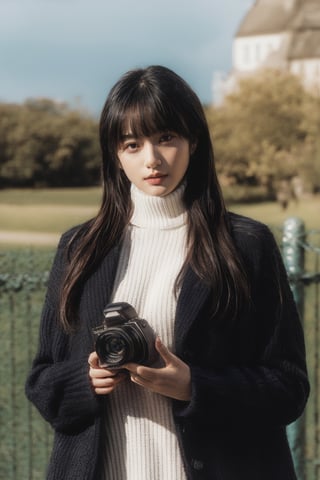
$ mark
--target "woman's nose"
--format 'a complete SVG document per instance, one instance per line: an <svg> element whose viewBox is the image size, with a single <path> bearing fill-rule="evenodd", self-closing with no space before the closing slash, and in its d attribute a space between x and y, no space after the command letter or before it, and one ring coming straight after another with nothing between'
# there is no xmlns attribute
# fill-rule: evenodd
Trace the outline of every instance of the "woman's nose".
<svg viewBox="0 0 320 480"><path fill-rule="evenodd" d="M155 168L155 167L160 165L161 164L161 160L159 152L157 150L156 146L151 143L145 145L144 152L145 158L144 162L146 167L149 168Z"/></svg>

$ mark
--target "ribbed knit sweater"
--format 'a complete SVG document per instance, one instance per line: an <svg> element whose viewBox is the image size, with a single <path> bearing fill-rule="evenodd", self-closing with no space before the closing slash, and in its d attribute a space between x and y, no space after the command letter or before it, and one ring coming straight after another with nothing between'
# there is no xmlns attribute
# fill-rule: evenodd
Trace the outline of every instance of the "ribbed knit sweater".
<svg viewBox="0 0 320 480"><path fill-rule="evenodd" d="M134 208L131 222L124 239L111 301L117 302L124 301L133 305L140 317L147 320L171 351L173 347L173 331L176 308L175 281L185 259L187 216L182 200L183 185L166 197L148 196L132 185L131 194ZM115 391L107 397L105 465L105 480L182 480L186 478L172 414L171 399L149 391L133 383L129 379L117 387Z"/></svg>

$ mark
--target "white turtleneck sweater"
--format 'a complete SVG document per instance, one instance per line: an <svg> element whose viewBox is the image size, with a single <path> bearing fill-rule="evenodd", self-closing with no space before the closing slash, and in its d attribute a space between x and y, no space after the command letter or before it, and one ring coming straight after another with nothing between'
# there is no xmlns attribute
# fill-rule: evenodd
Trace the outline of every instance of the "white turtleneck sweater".
<svg viewBox="0 0 320 480"><path fill-rule="evenodd" d="M174 287L175 281L185 259L186 247L187 214L182 201L183 185L165 197L148 196L132 185L131 194L134 208L130 225L126 233L120 257L111 301L116 302L124 301L133 305L140 317L147 320L160 337L163 343L172 351L176 298ZM133 383L129 379L121 383L107 398L105 467L104 472L105 480L185 480L186 478L172 414L171 399L149 391Z"/></svg>

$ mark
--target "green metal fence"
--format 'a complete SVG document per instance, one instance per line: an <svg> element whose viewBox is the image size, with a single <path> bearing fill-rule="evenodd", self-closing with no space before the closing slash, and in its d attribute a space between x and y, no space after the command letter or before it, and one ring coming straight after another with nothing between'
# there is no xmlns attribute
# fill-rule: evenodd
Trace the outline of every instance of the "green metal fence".
<svg viewBox="0 0 320 480"><path fill-rule="evenodd" d="M303 222L298 218L289 218L284 225L282 243L283 256L295 299L301 315L304 327L306 342L307 358L311 388L311 394L305 414L296 422L288 427L288 434L294 458L298 480L320 480L320 358L320 315L319 311L320 297L320 230L306 231Z"/></svg>
<svg viewBox="0 0 320 480"><path fill-rule="evenodd" d="M0 359L0 440L0 480L43 480L52 442L52 431L24 396L24 383L37 347L39 319L44 298L48 274L53 257L53 252L34 251L0 252L0 336L1 340ZM299 219L289 219L284 225L284 229L274 229L275 236L283 248L283 254L294 294L303 319L307 346L307 357L312 390L311 396L305 413L299 421L289 427L288 431L299 480L320 480L320 372L319 281L320 231L305 232L304 227Z"/></svg>
<svg viewBox="0 0 320 480"><path fill-rule="evenodd" d="M52 434L48 425L43 421L38 413L26 398L24 392L25 379L37 346L39 318L44 297L47 278L53 255L50 253L27 251L0 254L0 336L1 340L0 359L0 437L1 441L0 454L0 478L4 480L45 480L45 470L51 446L51 440Z"/></svg>

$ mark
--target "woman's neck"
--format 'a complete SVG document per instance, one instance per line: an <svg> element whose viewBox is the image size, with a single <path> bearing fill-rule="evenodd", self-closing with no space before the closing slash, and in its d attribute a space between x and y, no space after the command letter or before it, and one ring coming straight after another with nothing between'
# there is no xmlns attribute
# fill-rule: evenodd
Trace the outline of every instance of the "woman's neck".
<svg viewBox="0 0 320 480"><path fill-rule="evenodd" d="M133 205L133 212L130 223L135 226L142 228L172 229L187 224L187 212L183 200L183 195L185 187L184 183L171 193L163 197L153 196L147 195L132 184L131 189L131 197Z"/></svg>

